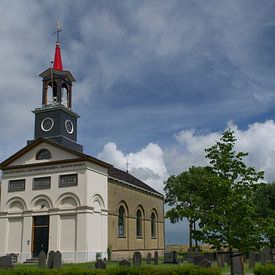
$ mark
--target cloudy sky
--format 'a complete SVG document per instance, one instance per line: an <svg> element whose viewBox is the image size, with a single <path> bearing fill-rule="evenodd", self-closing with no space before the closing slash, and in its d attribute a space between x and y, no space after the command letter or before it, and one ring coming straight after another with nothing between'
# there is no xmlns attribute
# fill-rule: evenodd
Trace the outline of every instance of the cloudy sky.
<svg viewBox="0 0 275 275"><path fill-rule="evenodd" d="M264 171L267 181L275 181L275 111L275 2L271 0L223 0L186 0L156 1L146 0L116 1L66 0L62 1L0 0L0 96L0 123L1 127L0 150L0 160L3 160L26 144L26 140L33 138L34 126L34 116L30 111L41 105L41 80L37 75L48 68L53 59L55 43L55 23L58 18L62 20L61 44L64 69L70 70L77 79L73 92L73 109L80 114L78 140L84 146L85 152L109 162L122 169L126 169L127 158L130 172L160 191L163 187L163 182L170 174L177 174L193 165L205 165L204 148L211 146L228 126L233 128L238 139L237 148L250 153L246 163ZM167 224L166 241L171 242L186 242L187 236L181 224L174 226Z"/></svg>

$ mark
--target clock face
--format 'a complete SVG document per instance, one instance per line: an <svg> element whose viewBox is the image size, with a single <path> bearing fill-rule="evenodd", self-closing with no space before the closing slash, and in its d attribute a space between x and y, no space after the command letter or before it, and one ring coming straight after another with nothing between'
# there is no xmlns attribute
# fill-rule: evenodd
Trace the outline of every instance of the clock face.
<svg viewBox="0 0 275 275"><path fill-rule="evenodd" d="M46 132L51 130L53 128L54 124L54 120L52 118L48 117L42 120L44 121L41 122L41 126L42 130Z"/></svg>
<svg viewBox="0 0 275 275"><path fill-rule="evenodd" d="M66 120L65 123L65 127L66 131L70 134L72 134L74 130L73 124L71 120Z"/></svg>

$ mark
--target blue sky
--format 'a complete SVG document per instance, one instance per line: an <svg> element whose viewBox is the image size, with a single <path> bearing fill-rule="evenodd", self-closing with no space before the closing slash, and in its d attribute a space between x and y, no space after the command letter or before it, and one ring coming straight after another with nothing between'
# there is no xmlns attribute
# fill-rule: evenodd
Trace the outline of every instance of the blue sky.
<svg viewBox="0 0 275 275"><path fill-rule="evenodd" d="M80 114L79 125L79 143L84 144L85 152L110 162L122 169L126 169L126 160L130 161L130 172L159 190L163 189L163 182L170 174L177 174L193 165L205 165L204 148L211 146L218 139L226 127L234 128L238 140L237 149L250 152L247 163L265 171L267 181L275 180L274 164L275 158L275 125L274 121L275 83L275 1L234 0L168 1L105 1L77 0L51 1L8 1L2 0L0 4L0 58L1 62L0 93L0 123L1 127L0 150L0 159L3 160L26 144L26 140L33 138L34 116L30 111L41 105L41 80L37 75L48 68L53 58L55 43L55 22L60 17L63 27L60 37L64 69L70 70L77 79L73 92L73 109ZM167 224L167 242L187 242L186 228L181 225L174 226Z"/></svg>

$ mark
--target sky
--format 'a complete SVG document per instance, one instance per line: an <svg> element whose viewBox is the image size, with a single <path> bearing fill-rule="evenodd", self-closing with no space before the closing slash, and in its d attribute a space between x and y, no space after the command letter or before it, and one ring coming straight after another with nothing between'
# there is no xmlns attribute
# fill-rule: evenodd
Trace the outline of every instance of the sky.
<svg viewBox="0 0 275 275"><path fill-rule="evenodd" d="M275 2L271 0L191 0L157 0L122 0L81 0L36 1L32 0L0 0L0 123L1 127L0 148L0 162L27 144L27 140L34 139L34 115L31 111L41 106L42 83L38 75L50 67L54 55L55 41L55 26L57 18L62 21L62 30L60 34L63 68L71 71L77 80L73 88L73 108L81 117L78 122L78 142L83 145L86 153L111 163L124 171L129 160L129 172L163 193L164 181L171 175L180 173L193 165L207 165L204 150L218 140L225 129L234 129L237 139L236 149L249 152L246 163L264 171L266 181L275 181L275 110ZM172 225L166 222L166 243L187 243L187 223Z"/></svg>

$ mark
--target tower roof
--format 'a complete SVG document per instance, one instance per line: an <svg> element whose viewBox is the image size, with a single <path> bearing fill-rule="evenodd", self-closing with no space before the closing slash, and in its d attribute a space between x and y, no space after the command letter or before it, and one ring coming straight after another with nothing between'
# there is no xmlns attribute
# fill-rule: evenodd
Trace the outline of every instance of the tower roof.
<svg viewBox="0 0 275 275"><path fill-rule="evenodd" d="M53 68L54 70L63 71L62 61L61 54L60 44L58 41L56 44L55 52L54 61Z"/></svg>

